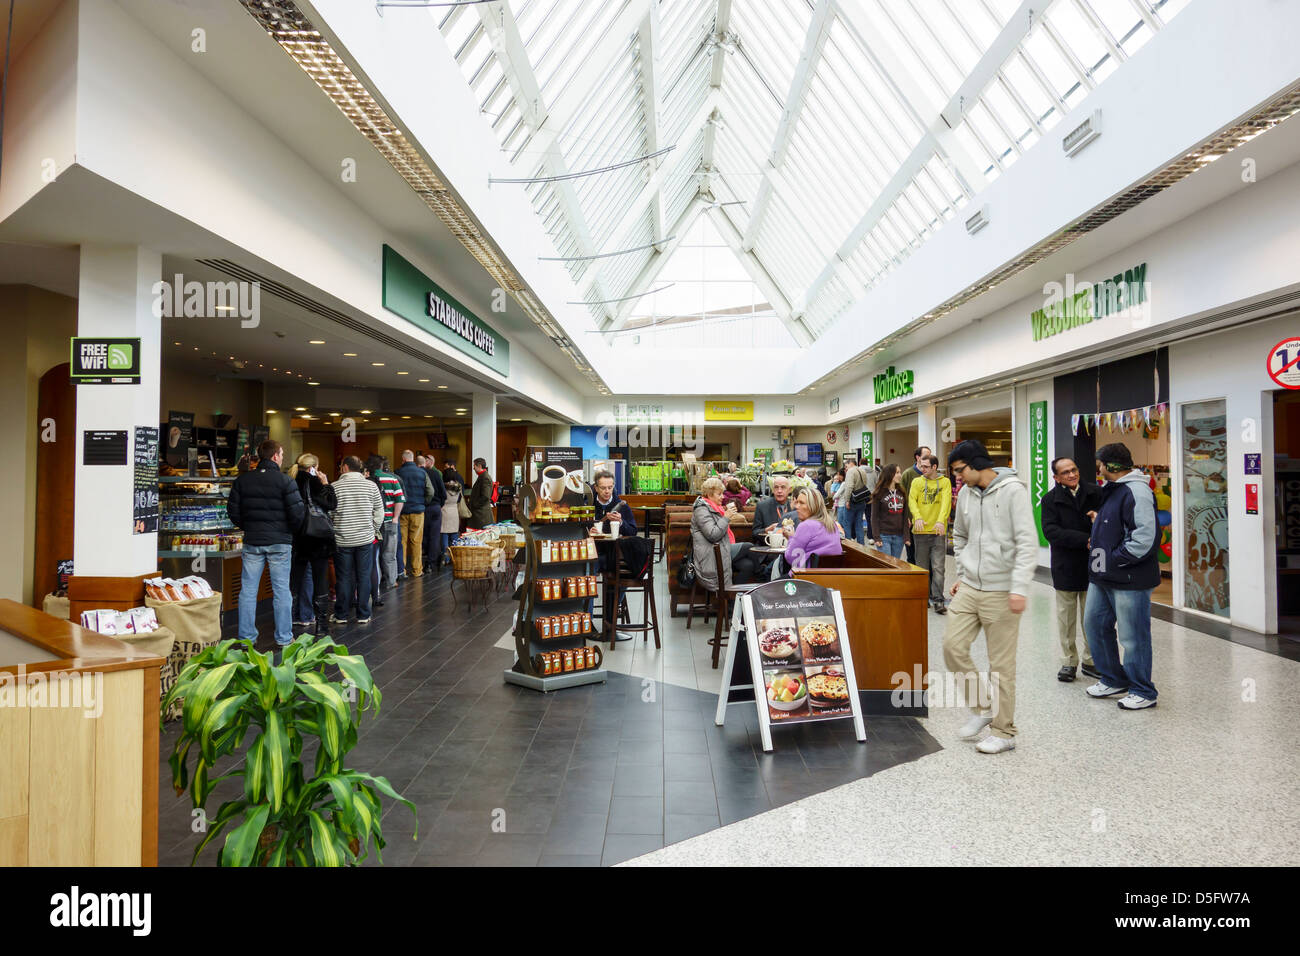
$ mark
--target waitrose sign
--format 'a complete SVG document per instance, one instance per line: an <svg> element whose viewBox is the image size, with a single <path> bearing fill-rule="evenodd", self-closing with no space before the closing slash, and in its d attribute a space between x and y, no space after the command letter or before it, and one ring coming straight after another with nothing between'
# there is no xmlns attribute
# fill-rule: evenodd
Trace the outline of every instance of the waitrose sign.
<svg viewBox="0 0 1300 956"><path fill-rule="evenodd" d="M1076 283L1073 274L1067 275L1064 283L1048 282L1043 290L1049 299L1044 307L1034 311L1030 316L1034 342L1147 303L1148 299L1146 281L1146 262L1108 278Z"/></svg>
<svg viewBox="0 0 1300 956"><path fill-rule="evenodd" d="M508 374L509 360L509 346L506 340L390 247L383 245L382 303L385 308L501 374Z"/></svg>
<svg viewBox="0 0 1300 956"><path fill-rule="evenodd" d="M913 370L896 371L894 367L890 366L883 372L873 377L874 400L876 404L884 403L903 396L913 394Z"/></svg>

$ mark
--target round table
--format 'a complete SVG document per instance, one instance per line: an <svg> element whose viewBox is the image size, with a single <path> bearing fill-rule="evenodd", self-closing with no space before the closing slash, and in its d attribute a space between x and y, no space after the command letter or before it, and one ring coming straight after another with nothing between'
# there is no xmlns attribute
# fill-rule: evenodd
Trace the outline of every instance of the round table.
<svg viewBox="0 0 1300 956"><path fill-rule="evenodd" d="M759 546L755 545L750 547L750 553L754 553L772 555L784 555L788 548L773 548L765 546Z"/></svg>

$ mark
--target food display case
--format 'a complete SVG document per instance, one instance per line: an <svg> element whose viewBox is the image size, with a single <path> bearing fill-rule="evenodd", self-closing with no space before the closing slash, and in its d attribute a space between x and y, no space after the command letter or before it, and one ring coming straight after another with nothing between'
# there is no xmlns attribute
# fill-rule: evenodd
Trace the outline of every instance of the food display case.
<svg viewBox="0 0 1300 956"><path fill-rule="evenodd" d="M190 575L199 575L222 595L223 624L226 614L236 614L241 587L243 534L232 524L227 513L227 502L235 476L203 477L161 476L160 481L159 571L163 576L177 579ZM270 575L264 571L258 594L259 603L271 599Z"/></svg>

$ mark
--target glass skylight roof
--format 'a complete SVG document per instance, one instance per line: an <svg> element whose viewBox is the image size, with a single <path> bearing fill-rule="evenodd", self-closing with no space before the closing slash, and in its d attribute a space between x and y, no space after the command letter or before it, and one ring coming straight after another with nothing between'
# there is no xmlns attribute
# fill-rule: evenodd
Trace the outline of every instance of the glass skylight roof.
<svg viewBox="0 0 1300 956"><path fill-rule="evenodd" d="M591 175L523 187L600 328L613 332L646 319L667 319L679 338L687 315L704 325L747 322L783 325L784 340L807 345L1037 141L1182 9L1189 0L1049 0L1031 5L1013 0L511 0L430 10L518 176L541 178L602 169L671 147L663 156ZM727 253L726 275L739 271L730 307L703 293L699 307L685 308L673 295L637 296L664 284L664 266L702 221ZM772 336L756 330L747 340L767 342Z"/></svg>

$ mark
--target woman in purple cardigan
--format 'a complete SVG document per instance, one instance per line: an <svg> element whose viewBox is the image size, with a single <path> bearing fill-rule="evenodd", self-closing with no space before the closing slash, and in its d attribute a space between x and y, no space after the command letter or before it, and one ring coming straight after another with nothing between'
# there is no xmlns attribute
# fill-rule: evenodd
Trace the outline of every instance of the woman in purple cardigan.
<svg viewBox="0 0 1300 956"><path fill-rule="evenodd" d="M789 576L793 568L807 567L813 555L842 555L841 534L833 515L828 509L820 492L812 487L802 487L794 493L795 506L800 521L789 540L782 560L777 565L782 569L779 576Z"/></svg>

